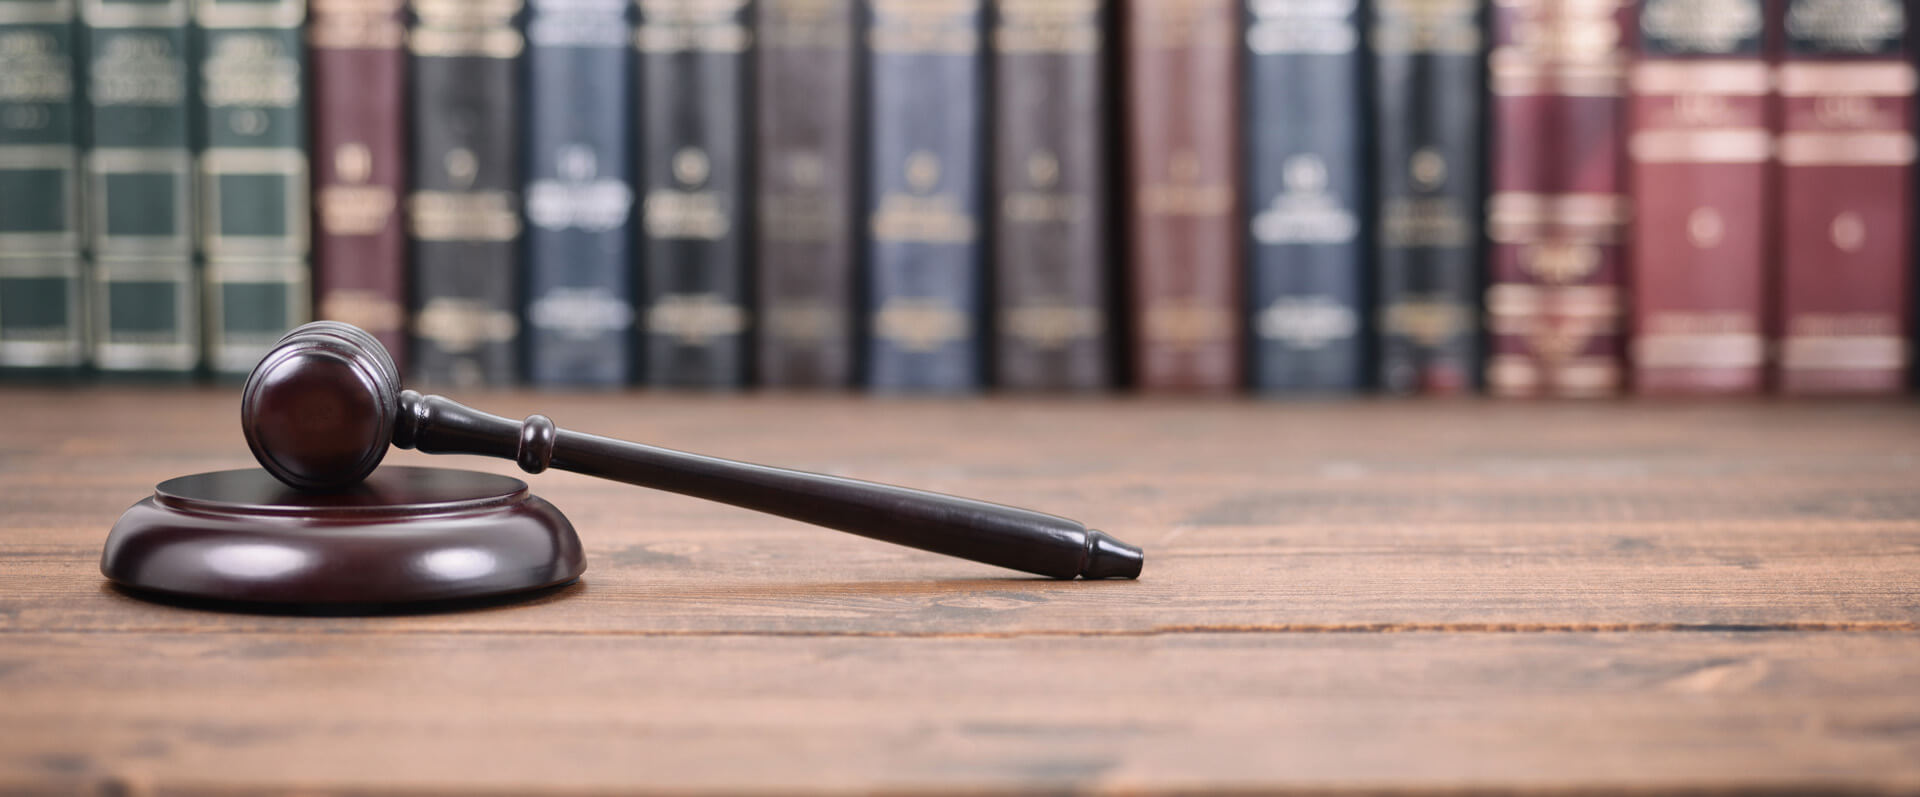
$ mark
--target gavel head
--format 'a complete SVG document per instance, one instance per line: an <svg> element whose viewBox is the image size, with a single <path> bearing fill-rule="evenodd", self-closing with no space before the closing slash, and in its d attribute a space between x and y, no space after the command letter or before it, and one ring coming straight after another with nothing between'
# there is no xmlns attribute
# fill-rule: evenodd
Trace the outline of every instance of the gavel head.
<svg viewBox="0 0 1920 797"><path fill-rule="evenodd" d="M355 326L322 320L299 327L286 334L249 374L242 397L242 426L247 441L258 462L277 479L293 487L310 490L337 490L359 483L379 464L390 444L399 410L400 377L390 355L374 337Z"/></svg>

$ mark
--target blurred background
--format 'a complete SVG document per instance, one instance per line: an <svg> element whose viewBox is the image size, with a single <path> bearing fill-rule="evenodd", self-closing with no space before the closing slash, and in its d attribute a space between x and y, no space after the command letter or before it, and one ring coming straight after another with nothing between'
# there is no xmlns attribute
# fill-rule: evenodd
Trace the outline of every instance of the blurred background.
<svg viewBox="0 0 1920 797"><path fill-rule="evenodd" d="M723 390L762 387L956 394L990 391L1606 396L1624 394L1901 393L1910 385L1914 67L1902 0L635 0L12 0L0 4L0 377L16 381L239 378L286 329L315 317L349 321L380 335L416 384Z"/></svg>

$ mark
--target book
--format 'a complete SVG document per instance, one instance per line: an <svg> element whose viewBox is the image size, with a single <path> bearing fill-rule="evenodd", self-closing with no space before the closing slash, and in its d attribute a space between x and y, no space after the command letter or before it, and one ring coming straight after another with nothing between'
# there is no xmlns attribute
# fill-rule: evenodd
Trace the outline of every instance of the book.
<svg viewBox="0 0 1920 797"><path fill-rule="evenodd" d="M181 377L193 374L201 364L202 330L199 274L194 262L193 159L190 133L189 0L86 0L80 8L85 54L83 162L84 231L89 271L87 309L92 366L102 371Z"/></svg>
<svg viewBox="0 0 1920 797"><path fill-rule="evenodd" d="M318 316L357 325L379 339L403 373L407 373L407 242L400 208L407 178L405 0L311 0L308 31L310 68L311 159L314 187L313 277Z"/></svg>
<svg viewBox="0 0 1920 797"><path fill-rule="evenodd" d="M536 385L620 386L630 381L633 361L632 241L631 100L630 30L627 0L532 0L526 25L527 59L526 141L527 361L529 379Z"/></svg>
<svg viewBox="0 0 1920 797"><path fill-rule="evenodd" d="M409 193L406 210L412 247L412 368L416 381L458 385L508 385L520 379L521 223L519 161L522 151L519 71L524 39L516 23L521 0L413 0L414 22L408 37L412 106Z"/></svg>
<svg viewBox="0 0 1920 797"><path fill-rule="evenodd" d="M1240 217L1239 91L1239 3L1234 0L1137 0L1123 5L1121 67L1126 83L1121 124L1126 140L1126 271L1130 292L1132 376L1143 390L1226 391L1240 385L1243 371L1242 228Z"/></svg>
<svg viewBox="0 0 1920 797"><path fill-rule="evenodd" d="M993 361L996 385L1011 389L1096 390L1112 384L1109 263L1107 29L1110 4L1102 0L998 0L991 25L993 203Z"/></svg>
<svg viewBox="0 0 1920 797"><path fill-rule="evenodd" d="M771 387L844 387L852 383L855 368L854 303L856 286L858 173L855 167L857 5L854 0L761 0L757 12L757 69L755 77L755 258L759 317L756 356L758 383Z"/></svg>
<svg viewBox="0 0 1920 797"><path fill-rule="evenodd" d="M1766 284L1766 228L1772 192L1768 163L1773 143L1768 120L1769 69L1763 54L1767 15L1761 0L1641 0L1635 61L1629 75L1631 115L1628 149L1634 213L1630 251L1633 308L1630 353L1634 387L1642 393L1751 393L1762 389Z"/></svg>
<svg viewBox="0 0 1920 797"><path fill-rule="evenodd" d="M1627 204L1624 192L1625 35L1631 31L1631 3L1621 0L1571 3L1525 0L1493 6L1493 47L1490 57L1490 194L1487 204L1489 284L1486 299L1490 351L1485 374L1490 393L1508 396L1604 396L1622 389L1623 275Z"/></svg>
<svg viewBox="0 0 1920 797"><path fill-rule="evenodd" d="M74 6L71 0L0 0L0 93L0 370L30 369L49 374L77 372L86 361L79 209L79 164L76 117L76 50Z"/></svg>
<svg viewBox="0 0 1920 797"><path fill-rule="evenodd" d="M1908 341L1910 273L1912 254L1915 71L1908 42L1908 23L1900 5L1874 0L1789 0L1784 5L1781 60L1773 83L1778 94L1776 157L1779 163L1777 205L1779 387L1786 393L1892 393L1903 389L1911 356Z"/></svg>
<svg viewBox="0 0 1920 797"><path fill-rule="evenodd" d="M1453 394L1472 390L1480 375L1479 304L1482 112L1481 5L1470 0L1379 0L1373 4L1369 35L1372 50L1375 147L1374 182L1377 367L1380 388L1389 393Z"/></svg>
<svg viewBox="0 0 1920 797"><path fill-rule="evenodd" d="M749 326L745 111L751 34L747 0L702 4L665 0L636 0L640 12L635 36L639 76L639 175L644 194L641 222L642 304L645 383L659 387L730 388L744 384Z"/></svg>
<svg viewBox="0 0 1920 797"><path fill-rule="evenodd" d="M1353 392L1366 385L1363 282L1367 261L1361 220L1366 176L1364 52L1360 46L1360 8L1357 0L1305 3L1282 0L1246 0L1245 112L1250 382L1255 389L1274 392Z"/></svg>
<svg viewBox="0 0 1920 797"><path fill-rule="evenodd" d="M933 5L906 0L869 0L867 89L869 121L866 172L867 213L866 360L868 386L880 391L963 392L977 389L982 383L984 247L984 111L983 4L978 0Z"/></svg>
<svg viewBox="0 0 1920 797"><path fill-rule="evenodd" d="M306 15L306 0L194 0L195 74L200 82L195 95L199 252L204 261L207 364L216 375L244 377L288 330L308 320L311 300L307 259L310 215L307 167L303 26Z"/></svg>

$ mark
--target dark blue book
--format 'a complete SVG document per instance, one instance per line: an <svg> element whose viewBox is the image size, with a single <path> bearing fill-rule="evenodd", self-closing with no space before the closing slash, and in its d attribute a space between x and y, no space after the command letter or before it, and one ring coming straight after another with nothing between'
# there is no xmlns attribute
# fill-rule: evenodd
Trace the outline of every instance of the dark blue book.
<svg viewBox="0 0 1920 797"><path fill-rule="evenodd" d="M931 7L911 0L871 0L866 41L870 51L867 78L869 105L868 187L867 372L869 387L884 391L960 392L978 388L982 380L983 182L983 8L980 2L958 2Z"/></svg>
<svg viewBox="0 0 1920 797"><path fill-rule="evenodd" d="M1245 107L1248 214L1251 383L1258 390L1281 392L1347 392L1364 386L1362 281L1365 262L1361 220L1365 168L1363 84L1358 2L1299 3L1276 0L1247 0Z"/></svg>
<svg viewBox="0 0 1920 797"><path fill-rule="evenodd" d="M1376 365L1382 389L1390 393L1454 394L1474 389L1482 372L1479 327L1480 257L1484 44L1480 15L1482 3L1428 3L1423 0L1376 0L1372 7L1368 40L1372 48L1374 148L1373 236L1378 345Z"/></svg>
<svg viewBox="0 0 1920 797"><path fill-rule="evenodd" d="M700 4L641 3L636 39L639 80L639 173L645 196L641 217L642 302L645 382L658 387L729 388L744 384L748 343L748 236L745 105L751 35L746 2L716 10Z"/></svg>
<svg viewBox="0 0 1920 797"><path fill-rule="evenodd" d="M631 223L634 194L631 183L630 34L627 0L533 0L526 25L527 69L525 190L527 281L526 327L529 377L534 384L616 386L629 382L632 362Z"/></svg>

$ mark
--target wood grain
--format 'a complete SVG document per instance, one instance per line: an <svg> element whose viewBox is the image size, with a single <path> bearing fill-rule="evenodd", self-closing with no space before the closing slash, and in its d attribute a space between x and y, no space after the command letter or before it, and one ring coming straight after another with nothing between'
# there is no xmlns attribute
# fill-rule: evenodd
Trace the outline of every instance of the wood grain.
<svg viewBox="0 0 1920 797"><path fill-rule="evenodd" d="M680 498L558 473L528 479L572 518L589 550L585 581L527 602L457 612L362 618L229 614L142 602L103 586L98 546L117 514L170 475L249 464L230 390L2 390L0 471L0 788L473 790L1184 790L1188 789L1539 790L1818 788L1920 791L1920 404L1580 404L1461 402L888 401L845 397L475 394L461 400L508 416L544 412L566 427L707 453L942 490L1066 514L1147 547L1141 582L1049 582ZM392 460L513 473L511 464L394 452Z"/></svg>
<svg viewBox="0 0 1920 797"><path fill-rule="evenodd" d="M1920 640L1901 634L1494 634L1186 635L1155 639L887 640L813 638L643 639L595 636L262 634L258 635L30 634L13 637L2 682L13 696L0 737L0 769L15 776L213 786L279 783L301 788L421 787L506 790L875 788L1162 790L1262 785L1391 787L1433 785L1675 787L1711 783L1760 786L1920 785Z"/></svg>

